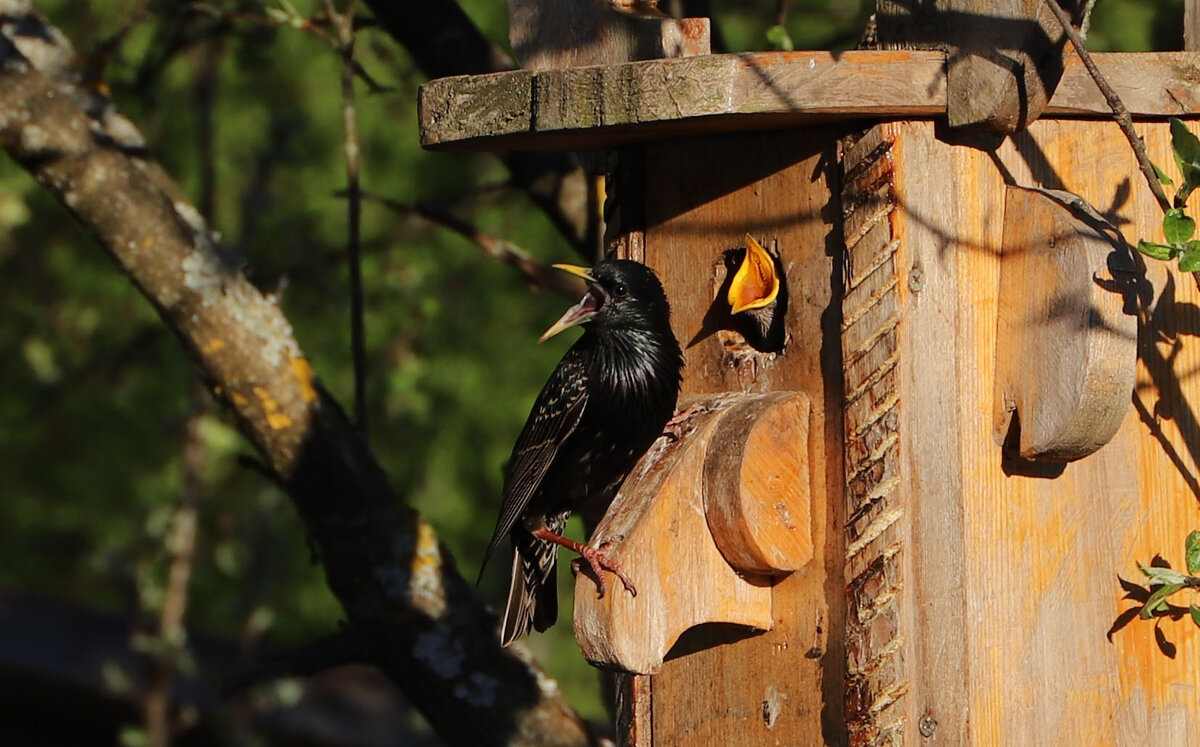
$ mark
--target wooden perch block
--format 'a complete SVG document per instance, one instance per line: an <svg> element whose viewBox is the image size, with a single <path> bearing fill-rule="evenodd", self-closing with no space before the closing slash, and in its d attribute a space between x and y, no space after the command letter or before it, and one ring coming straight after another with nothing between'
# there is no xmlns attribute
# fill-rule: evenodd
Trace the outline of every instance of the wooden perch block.
<svg viewBox="0 0 1200 747"><path fill-rule="evenodd" d="M1071 195L1009 186L1006 194L996 350L996 424L998 441L1007 435L1015 411L1020 428L1019 453L1026 459L1070 462L1095 452L1114 436L1130 404L1136 373L1137 319L1124 311L1125 298L1118 288L1131 281L1131 251L1114 229L1069 207Z"/></svg>
<svg viewBox="0 0 1200 747"><path fill-rule="evenodd" d="M628 479L592 537L593 547L609 542L606 552L633 580L639 590L636 598L617 587L600 599L593 580L582 574L576 580L574 617L576 637L586 658L594 664L644 674L656 673L678 636L696 625L713 622L733 623L765 631L773 625L771 587L776 576L801 568L813 555L807 456L810 403L802 393L780 392L762 395L723 394L696 400L675 442L661 438Z"/></svg>
<svg viewBox="0 0 1200 747"><path fill-rule="evenodd" d="M810 527L809 480L807 459L796 457L796 449L808 443L809 402L805 396L787 395L785 400L772 397L751 397L729 409L709 446L705 462L704 505L708 526L724 558L737 569L768 575L798 570L812 558L813 550Z"/></svg>

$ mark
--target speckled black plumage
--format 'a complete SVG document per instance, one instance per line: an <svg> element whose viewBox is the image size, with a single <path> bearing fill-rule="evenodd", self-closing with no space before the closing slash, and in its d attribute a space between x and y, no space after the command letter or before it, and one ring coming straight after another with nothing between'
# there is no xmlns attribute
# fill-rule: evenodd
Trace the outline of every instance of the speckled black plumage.
<svg viewBox="0 0 1200 747"><path fill-rule="evenodd" d="M636 462L660 434L675 410L683 365L681 350L670 328L668 303L658 279L648 267L629 260L601 261L590 272L589 291L579 305L598 304L578 341L568 350L544 386L515 445L506 475L500 516L485 556L484 564L505 536L510 536L514 550L511 587L500 640L507 645L533 627L541 632L554 623L557 617L556 570L557 545L530 534L542 528L561 536L571 511L590 500L610 500Z"/></svg>

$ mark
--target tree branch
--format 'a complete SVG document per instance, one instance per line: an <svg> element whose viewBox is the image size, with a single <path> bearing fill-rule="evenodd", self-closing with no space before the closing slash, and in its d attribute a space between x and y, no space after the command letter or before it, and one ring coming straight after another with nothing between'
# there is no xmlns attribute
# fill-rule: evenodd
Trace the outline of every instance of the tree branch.
<svg viewBox="0 0 1200 747"><path fill-rule="evenodd" d="M326 13L337 34L334 46L342 61L341 87L344 141L343 146L347 184L347 258L350 282L351 318L351 350L353 363L355 424L362 434L368 433L366 379L367 358L366 354L360 234L361 201L359 175L360 167L358 130L354 88L355 36L353 25L354 0L351 0L344 14L338 14L332 0L325 0Z"/></svg>
<svg viewBox="0 0 1200 747"><path fill-rule="evenodd" d="M574 302L581 292L578 283L567 276L548 267L523 249L509 242L481 231L474 225L457 217L444 208L427 202L405 203L369 193L363 191L362 198L380 204L397 213L414 215L448 229L473 242L490 258L513 267L528 281L538 287L555 293Z"/></svg>
<svg viewBox="0 0 1200 747"><path fill-rule="evenodd" d="M1153 194L1164 213L1171 209L1171 204L1158 180L1142 140L1134 131L1131 116L1122 101L1106 80L1088 53L1085 44L1078 31L1074 28L1068 15L1058 4L1057 0L1045 0L1046 4L1059 21L1085 67L1093 79L1112 110L1116 121L1132 147L1140 168Z"/></svg>
<svg viewBox="0 0 1200 747"><path fill-rule="evenodd" d="M396 3L389 0L364 0L383 29L407 50L419 68L430 78L489 73L512 69L513 62L484 36L454 0L429 0L417 3ZM521 151L496 154L509 169L513 180L544 213L578 253L589 260L594 259L594 248L597 244L596 223L589 214L587 176L569 154L549 151Z"/></svg>
<svg viewBox="0 0 1200 747"><path fill-rule="evenodd" d="M382 469L334 399L317 383L282 311L220 255L204 220L157 162L146 158L140 133L107 100L75 79L70 44L23 0L7 0L0 44L0 141L7 152L61 201L129 276L192 355L211 391L229 408L238 425L288 490L323 561L328 584L342 605L356 637L371 643L371 660L395 681L445 741L454 744L584 744L590 740L585 726L548 679L519 651L499 648L494 619L459 574L430 525L394 494Z"/></svg>

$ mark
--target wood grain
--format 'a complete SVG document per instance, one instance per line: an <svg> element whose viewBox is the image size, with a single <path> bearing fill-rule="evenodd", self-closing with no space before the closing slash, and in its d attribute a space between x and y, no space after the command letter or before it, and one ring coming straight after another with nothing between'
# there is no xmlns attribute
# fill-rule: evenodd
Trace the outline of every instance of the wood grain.
<svg viewBox="0 0 1200 747"><path fill-rule="evenodd" d="M902 596L910 573L906 571L908 538L904 533L908 523L900 477L899 384L898 326L900 321L899 272L893 214L896 209L894 131L878 125L860 135L848 137L841 142L843 176L842 211L845 224L845 269L848 281L842 301L842 351L845 400L845 575L847 587L845 718L851 744L885 744L902 741L908 717L905 696L910 688L912 653L902 642L912 637L902 625L901 612L910 603Z"/></svg>
<svg viewBox="0 0 1200 747"><path fill-rule="evenodd" d="M965 542L961 593L967 604L963 640L969 666L967 739L974 744L1143 744L1156 739L1185 745L1200 732L1196 690L1200 682L1200 637L1192 625L1163 623L1162 633L1179 648L1173 660L1155 645L1154 625L1134 623L1105 638L1110 627L1127 606L1115 577L1137 579L1135 561L1145 562L1159 552L1177 564L1183 535L1196 525L1198 502L1188 476L1196 474L1195 403L1200 352L1193 336L1178 331L1194 325L1195 282L1192 276L1168 274L1161 265L1150 267L1146 279L1158 300L1152 328L1143 329L1137 397L1150 417L1142 422L1130 412L1109 444L1051 477L1007 471L999 447L985 434L993 414L993 384L997 346L995 321L1001 293L1011 292L999 284L999 258L1004 228L999 210L958 210L955 239L944 250L958 276L957 343L958 398L951 408L958 433L957 466ZM923 215L952 204L1000 205L1009 183L1067 190L1083 197L1130 237L1160 238L1160 215L1115 124L1043 120L991 153L974 147L955 148L943 193L930 204L911 204L908 208ZM1138 125L1154 160L1170 164L1166 123ZM1153 435L1162 432L1169 449ZM917 129L911 136L933 138Z"/></svg>
<svg viewBox="0 0 1200 747"><path fill-rule="evenodd" d="M437 149L601 148L680 136L816 125L853 119L945 117L947 109L945 54L937 51L853 51L839 53L810 51L711 55L537 72L523 71L431 80L420 88L419 99L422 146ZM1200 108L1200 52L1094 54L1100 68L1134 116L1193 116ZM1045 114L1109 118L1110 109L1075 56L1068 56L1059 84Z"/></svg>
<svg viewBox="0 0 1200 747"><path fill-rule="evenodd" d="M705 519L718 549L732 567L744 573L777 576L799 570L813 558L809 469L807 461L810 406L807 397L801 393L780 393L749 398L733 407L725 414L707 448L701 482Z"/></svg>
<svg viewBox="0 0 1200 747"><path fill-rule="evenodd" d="M1113 229L1070 207L1072 194L1012 187L1006 190L997 333L996 372L997 442L1003 441L1016 414L1021 458L1069 462L1092 454L1113 437L1130 408L1130 396L1136 375L1137 319L1132 297L1133 251Z"/></svg>
<svg viewBox="0 0 1200 747"><path fill-rule="evenodd" d="M1200 0L1184 0L1184 24L1183 29L1184 49L1192 51L1200 49Z"/></svg>
<svg viewBox="0 0 1200 747"><path fill-rule="evenodd" d="M576 638L586 658L595 665L643 674L658 672L669 649L685 631L705 623L730 623L760 630L772 627L771 577L798 569L812 557L807 471L808 399L800 393L745 395L731 393L692 400L683 405L689 416L676 425L676 437L660 439L626 481L592 538L638 585L636 597L618 589L598 598L593 579L581 574L576 580L574 617Z"/></svg>
<svg viewBox="0 0 1200 747"><path fill-rule="evenodd" d="M716 334L703 334L686 350L685 393L792 390L807 393L812 408L808 444L814 561L776 584L772 590L773 630L750 638L714 626L685 636L650 682L653 716L634 731L661 745L722 744L735 737L739 744L810 744L842 742L841 707L843 692L841 534L833 529L840 513L841 464L840 375L836 370L839 308L835 300L841 273L834 273L830 258L838 242L828 170L834 164L834 132L816 131L797 138L792 132L662 143L645 149L645 259L659 272L671 300L676 335L686 342L696 338L721 284L724 251L741 245L746 232L778 242L790 298L786 321L792 340L779 355L749 353Z"/></svg>

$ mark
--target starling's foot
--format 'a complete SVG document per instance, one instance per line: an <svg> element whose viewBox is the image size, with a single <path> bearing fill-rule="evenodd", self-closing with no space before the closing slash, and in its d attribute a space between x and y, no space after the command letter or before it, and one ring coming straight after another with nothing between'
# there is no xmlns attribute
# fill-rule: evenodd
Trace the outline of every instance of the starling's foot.
<svg viewBox="0 0 1200 747"><path fill-rule="evenodd" d="M572 562L572 569L577 572L582 569L582 565L576 561L581 560L586 563L590 573L598 587L599 597L603 598L606 592L605 586L600 570L607 570L619 578L627 591L636 596L637 592L632 582L619 566L605 555L603 550L612 543L606 541L598 549L586 546L563 537L545 528L540 528L531 531L536 538L555 543L577 553L582 557Z"/></svg>
<svg viewBox="0 0 1200 747"><path fill-rule="evenodd" d="M699 403L693 402L682 410L674 414L668 422L664 425L663 434L672 443L677 442L682 434L684 424L689 418L706 410L704 406Z"/></svg>
<svg viewBox="0 0 1200 747"><path fill-rule="evenodd" d="M625 589L633 596L637 597L637 590L630 578L626 575L616 563L608 558L604 551L612 542L606 541L597 548L584 547L580 555L590 566L599 586L599 596L603 597L605 589L598 569L605 569L617 576L621 581Z"/></svg>

